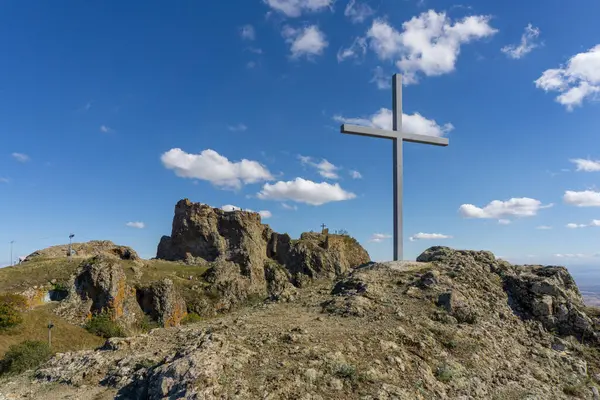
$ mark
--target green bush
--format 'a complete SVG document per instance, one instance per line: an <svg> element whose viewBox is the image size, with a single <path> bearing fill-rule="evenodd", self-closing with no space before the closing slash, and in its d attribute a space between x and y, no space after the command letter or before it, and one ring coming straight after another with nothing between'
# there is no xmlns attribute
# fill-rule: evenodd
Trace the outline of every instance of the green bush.
<svg viewBox="0 0 600 400"><path fill-rule="evenodd" d="M23 296L11 294L0 295L0 331L19 325L23 320L21 313L26 307L26 300Z"/></svg>
<svg viewBox="0 0 600 400"><path fill-rule="evenodd" d="M126 336L121 326L111 319L107 313L102 313L93 316L86 324L84 327L91 333L96 335L107 339L114 337L122 337Z"/></svg>
<svg viewBox="0 0 600 400"><path fill-rule="evenodd" d="M442 382L446 383L451 381L454 377L455 373L449 365L445 364L442 364L436 368L436 378L441 382Z"/></svg>
<svg viewBox="0 0 600 400"><path fill-rule="evenodd" d="M203 318L199 315L195 313L191 312L192 313L189 313L182 319L181 324L185 325L188 324L197 323L203 321Z"/></svg>
<svg viewBox="0 0 600 400"><path fill-rule="evenodd" d="M32 341L28 340L18 344L10 346L0 363L0 375L9 374L17 374L28 370L35 369L45 362L52 356L52 352L47 343L39 341Z"/></svg>

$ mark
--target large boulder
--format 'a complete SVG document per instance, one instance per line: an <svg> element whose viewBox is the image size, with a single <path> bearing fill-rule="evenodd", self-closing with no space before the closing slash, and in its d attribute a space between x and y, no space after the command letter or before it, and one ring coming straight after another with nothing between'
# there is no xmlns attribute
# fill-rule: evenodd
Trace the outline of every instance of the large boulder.
<svg viewBox="0 0 600 400"><path fill-rule="evenodd" d="M154 320L159 322L162 326L167 327L178 326L187 314L186 303L174 286L171 280L166 278L160 281L155 282L148 287L138 289L136 295L138 302L145 314L149 315Z"/></svg>
<svg viewBox="0 0 600 400"><path fill-rule="evenodd" d="M61 307L62 315L70 319L79 321L101 313L106 313L114 320L120 321L128 325L134 323L140 315L140 310L135 299L135 290L127 284L126 276L118 260L110 256L101 255L82 262L70 284L69 296Z"/></svg>

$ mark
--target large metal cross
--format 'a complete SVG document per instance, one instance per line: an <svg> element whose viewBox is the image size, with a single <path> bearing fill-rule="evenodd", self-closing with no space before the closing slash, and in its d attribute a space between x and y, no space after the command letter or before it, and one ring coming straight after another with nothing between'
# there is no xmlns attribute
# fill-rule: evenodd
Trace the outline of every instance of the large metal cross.
<svg viewBox="0 0 600 400"><path fill-rule="evenodd" d="M440 146L447 146L449 143L447 138L443 138L425 135L406 133L402 132L402 79L400 74L394 74L392 79L393 97L393 111L392 109L393 120L392 131L360 126L344 124L341 127L341 133L351 134L389 139L393 140L393 186L394 208L394 233L393 237L394 257L394 261L402 260L403 256L403 236L402 232L403 216L402 212L403 184L403 141L417 143L430 144Z"/></svg>

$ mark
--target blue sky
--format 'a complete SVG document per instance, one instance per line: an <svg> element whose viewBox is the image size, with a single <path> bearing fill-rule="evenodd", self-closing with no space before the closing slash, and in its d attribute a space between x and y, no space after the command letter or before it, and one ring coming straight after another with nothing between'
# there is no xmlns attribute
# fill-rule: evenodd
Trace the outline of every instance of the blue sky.
<svg viewBox="0 0 600 400"><path fill-rule="evenodd" d="M404 73L404 129L409 132L449 137L449 148L407 143L404 147L405 194L404 205L405 258L412 259L432 245L489 250L514 262L570 265L573 269L598 265L600 226L600 147L600 26L597 22L600 6L597 1L474 2L363 0L250 0L231 2L81 2L5 2L0 18L2 60L0 79L0 232L0 265L8 263L11 239L16 257L53 244L67 243L70 231L78 241L105 239L134 247L143 257L154 257L160 236L170 232L174 203L185 197L217 207L232 205L261 212L273 229L296 236L325 224L333 230L345 229L365 246L375 261L392 258L392 143L386 140L342 135L338 127L343 120L385 128L389 123L391 74Z"/></svg>

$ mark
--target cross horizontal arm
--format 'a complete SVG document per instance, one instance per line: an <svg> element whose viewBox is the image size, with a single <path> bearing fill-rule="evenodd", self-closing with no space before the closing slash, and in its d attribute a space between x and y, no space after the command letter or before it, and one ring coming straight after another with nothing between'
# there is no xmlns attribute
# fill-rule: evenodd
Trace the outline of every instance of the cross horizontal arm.
<svg viewBox="0 0 600 400"><path fill-rule="evenodd" d="M343 124L341 127L341 133L352 134L364 136L370 136L388 139L398 139L398 132L393 131L389 131L373 128L355 125Z"/></svg>
<svg viewBox="0 0 600 400"><path fill-rule="evenodd" d="M397 139L401 138L405 141L415 143L430 144L440 146L448 146L449 142L447 138L436 137L427 135L423 135L406 133L402 133L394 131L390 131L368 127L344 124L340 127L342 133L359 135L364 136L370 136L388 139Z"/></svg>

